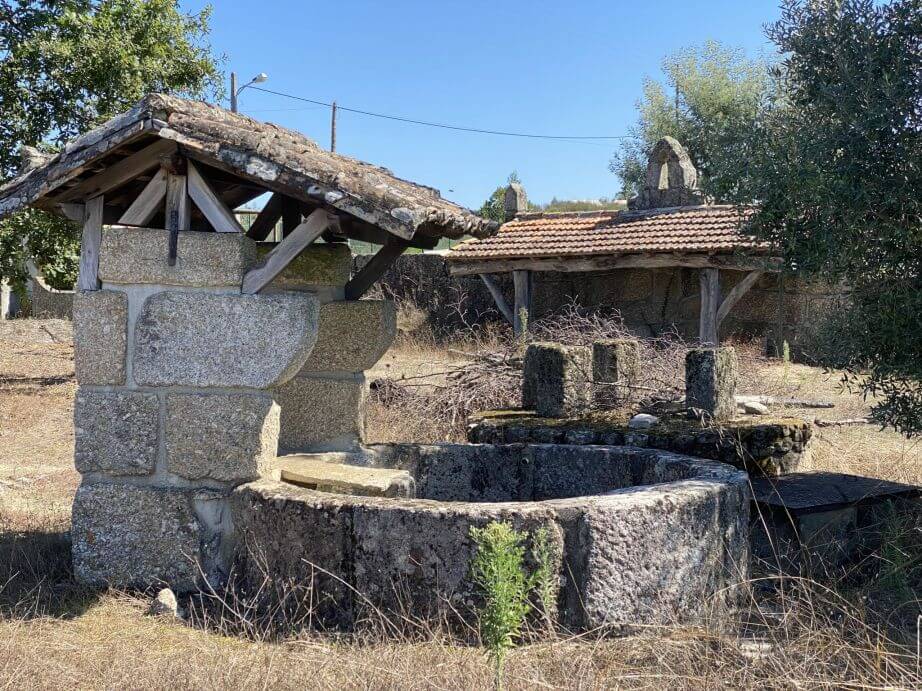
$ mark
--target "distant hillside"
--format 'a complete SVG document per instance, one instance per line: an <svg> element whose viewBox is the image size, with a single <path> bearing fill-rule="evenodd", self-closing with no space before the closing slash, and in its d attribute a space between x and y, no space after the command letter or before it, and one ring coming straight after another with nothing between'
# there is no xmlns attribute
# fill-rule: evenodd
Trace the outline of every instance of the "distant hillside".
<svg viewBox="0 0 922 691"><path fill-rule="evenodd" d="M603 198L595 200L561 200L554 197L551 201L543 204L529 204L529 210L548 212L568 212L583 211L606 210L621 210L626 208L626 200L622 199L613 199Z"/></svg>

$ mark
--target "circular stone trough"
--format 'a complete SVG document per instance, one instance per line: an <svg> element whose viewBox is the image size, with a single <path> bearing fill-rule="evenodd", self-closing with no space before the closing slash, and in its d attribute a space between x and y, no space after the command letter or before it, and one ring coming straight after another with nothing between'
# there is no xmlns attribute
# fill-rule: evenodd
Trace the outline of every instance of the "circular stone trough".
<svg viewBox="0 0 922 691"><path fill-rule="evenodd" d="M748 572L749 487L746 473L723 464L658 450L611 446L525 445L394 444L367 446L361 454L299 455L296 460L350 465L404 470L396 493L415 496L375 497L315 490L285 482L263 480L237 488L232 506L243 575L253 588L270 581L310 587L314 620L348 627L372 607L412 617L470 616L478 605L478 593L469 573L474 549L469 528L505 520L527 535L527 567L534 568L533 537L540 528L549 536L559 581L556 619L569 630L614 630L654 624L693 623L733 608Z"/></svg>

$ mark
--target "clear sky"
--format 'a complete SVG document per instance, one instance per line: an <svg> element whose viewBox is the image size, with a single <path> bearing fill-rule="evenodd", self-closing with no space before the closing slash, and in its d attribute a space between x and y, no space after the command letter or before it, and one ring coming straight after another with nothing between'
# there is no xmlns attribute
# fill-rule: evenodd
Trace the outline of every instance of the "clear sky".
<svg viewBox="0 0 922 691"><path fill-rule="evenodd" d="M226 68L245 82L259 72L269 73L266 88L365 110L467 127L558 135L623 135L636 120L635 106L645 76L659 77L662 58L675 50L712 39L745 49L751 56L771 53L772 47L764 35L764 25L778 17L777 0L679 0L550 2L494 1L445 2L363 1L313 2L302 0L213 0L212 45L227 58ZM436 129L339 112L337 151L390 168L396 175L440 189L443 196L474 209L514 170L518 172L532 202L617 196L620 181L606 168L617 141L565 142L522 139ZM240 96L240 111L296 129L328 147L330 110L247 89ZM198 10L207 3L201 0L182 0L185 10Z"/></svg>

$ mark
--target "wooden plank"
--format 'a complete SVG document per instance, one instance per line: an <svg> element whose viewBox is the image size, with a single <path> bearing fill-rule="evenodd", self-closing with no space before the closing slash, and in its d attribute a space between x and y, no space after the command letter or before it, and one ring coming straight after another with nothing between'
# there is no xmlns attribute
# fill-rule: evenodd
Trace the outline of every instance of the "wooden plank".
<svg viewBox="0 0 922 691"><path fill-rule="evenodd" d="M300 253L329 227L330 221L327 212L319 209L314 212L287 237L268 254L263 264L247 273L244 278L242 290L243 294L255 294L267 285Z"/></svg>
<svg viewBox="0 0 922 691"><path fill-rule="evenodd" d="M161 208L166 195L167 181L167 173L162 167L147 184L143 190L119 219L120 224L143 226L149 223Z"/></svg>
<svg viewBox="0 0 922 691"><path fill-rule="evenodd" d="M393 235L372 258L345 286L345 299L350 300L358 300L379 280L409 245L409 241Z"/></svg>
<svg viewBox="0 0 922 691"><path fill-rule="evenodd" d="M70 220L82 224L85 214L85 207L83 204L71 203L63 203L58 205L60 213Z"/></svg>
<svg viewBox="0 0 922 691"><path fill-rule="evenodd" d="M718 328L724 319L736 304L752 287L765 272L756 270L750 272L738 283L734 286L721 303L717 313L717 322Z"/></svg>
<svg viewBox="0 0 922 691"><path fill-rule="evenodd" d="M719 342L718 335L718 325L717 314L720 301L719 270L714 268L708 268L701 271L699 277L700 281L701 297L699 320L699 339L702 346L709 347L717 346Z"/></svg>
<svg viewBox="0 0 922 691"><path fill-rule="evenodd" d="M159 165L161 157L171 154L177 150L177 146L174 142L167 140L160 140L153 144L107 168L101 173L79 183L58 197L59 201L71 201L90 198L104 194L129 181L141 174Z"/></svg>
<svg viewBox="0 0 922 691"><path fill-rule="evenodd" d="M662 268L677 267L700 268L722 268L734 270L750 270L777 271L780 267L780 260L770 257L726 255L656 253L640 255L605 255L590 257L573 257L476 260L467 261L450 258L449 267L451 275L467 275L485 273L503 273L518 270L565 272L582 272L603 271L627 268Z"/></svg>
<svg viewBox="0 0 922 691"><path fill-rule="evenodd" d="M188 193L192 200L210 223L216 232L223 233L244 233L243 229L232 212L216 194L208 183L202 176L194 164L189 161L187 171Z"/></svg>
<svg viewBox="0 0 922 691"><path fill-rule="evenodd" d="M100 196L88 201L85 206L78 282L77 286L78 290L92 291L99 288L98 272L104 204L104 198Z"/></svg>
<svg viewBox="0 0 922 691"><path fill-rule="evenodd" d="M493 276L488 274L480 274L480 277L486 286L494 300L498 309L503 316L510 324L514 324L514 319L512 310L508 304L498 284Z"/></svg>
<svg viewBox="0 0 922 691"><path fill-rule="evenodd" d="M526 330L531 310L531 291L532 287L531 272L527 270L517 270L513 272L513 277L515 298L513 327L514 326L514 335L521 335Z"/></svg>
<svg viewBox="0 0 922 691"><path fill-rule="evenodd" d="M189 230L191 219L191 205L188 193L188 185L187 176L167 173L165 202L166 224L167 228L172 230L173 213L176 212L176 229L182 231Z"/></svg>
<svg viewBox="0 0 922 691"><path fill-rule="evenodd" d="M274 193L267 202L247 232L247 237L259 241L265 240L275 227L282 214L282 209L284 196L279 193Z"/></svg>

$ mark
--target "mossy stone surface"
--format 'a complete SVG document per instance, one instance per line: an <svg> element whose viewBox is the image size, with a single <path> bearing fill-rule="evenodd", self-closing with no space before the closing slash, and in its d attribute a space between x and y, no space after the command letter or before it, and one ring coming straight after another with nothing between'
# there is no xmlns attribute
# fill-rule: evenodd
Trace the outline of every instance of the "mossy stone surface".
<svg viewBox="0 0 922 691"><path fill-rule="evenodd" d="M316 243L310 245L295 258L272 282L272 288L291 289L308 286L344 286L350 279L352 260L351 250L346 243ZM258 248L259 256L263 259L275 245L269 244L259 244Z"/></svg>

